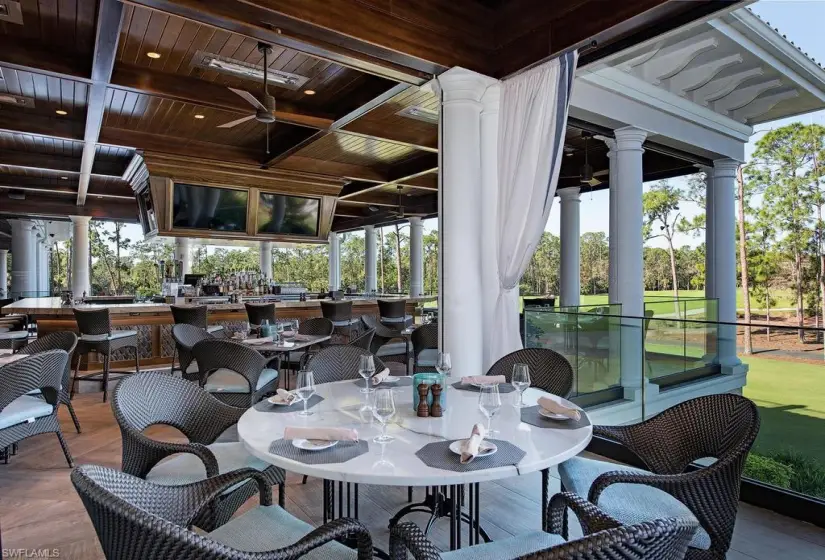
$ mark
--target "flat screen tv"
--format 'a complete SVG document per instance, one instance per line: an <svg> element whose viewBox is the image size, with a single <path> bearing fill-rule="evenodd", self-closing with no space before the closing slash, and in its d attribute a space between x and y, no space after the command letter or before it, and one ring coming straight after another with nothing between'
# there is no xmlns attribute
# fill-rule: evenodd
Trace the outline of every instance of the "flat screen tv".
<svg viewBox="0 0 825 560"><path fill-rule="evenodd" d="M247 225L246 221L247 217L248 191L240 190L175 183L173 193L173 228L199 229L232 232L245 232Z"/></svg>
<svg viewBox="0 0 825 560"><path fill-rule="evenodd" d="M258 208L258 234L279 234L318 237L320 199L283 195L274 193L260 192Z"/></svg>

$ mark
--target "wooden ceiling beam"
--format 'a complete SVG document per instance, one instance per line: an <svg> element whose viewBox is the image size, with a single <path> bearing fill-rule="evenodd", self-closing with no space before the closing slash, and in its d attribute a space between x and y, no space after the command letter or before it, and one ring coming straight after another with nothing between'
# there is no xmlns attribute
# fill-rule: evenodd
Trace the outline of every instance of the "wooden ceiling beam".
<svg viewBox="0 0 825 560"><path fill-rule="evenodd" d="M366 225L382 226L409 221L407 217L402 218L396 215L392 209L387 208L367 215L349 217L338 215L336 209L336 216L333 220L332 231L339 232L359 229ZM409 206L405 204L405 214L427 217L436 216L438 209L438 196L433 194L411 198Z"/></svg>
<svg viewBox="0 0 825 560"><path fill-rule="evenodd" d="M385 182L387 178L387 170L329 161L293 155L280 162L275 166L277 169L292 170L344 178L349 180L364 181L372 182L377 181Z"/></svg>
<svg viewBox="0 0 825 560"><path fill-rule="evenodd" d="M99 4L95 44L91 75L92 82L89 89L84 137L84 146L81 159L80 178L76 205L82 206L85 202L95 158L97 145L103 122L107 86L111 79L115 60L123 13L123 4L117 0L101 0Z"/></svg>
<svg viewBox="0 0 825 560"><path fill-rule="evenodd" d="M0 164L23 168L38 169L49 171L63 171L73 173L80 173L80 159L72 157L49 154L43 154L5 150L0 150ZM92 175L102 175L116 177L121 177L123 170L123 165L116 161L98 158L97 157L92 171Z"/></svg>
<svg viewBox="0 0 825 560"><path fill-rule="evenodd" d="M190 77L156 71L140 67L118 65L114 70L111 80L112 86L122 89L139 92L207 107L236 112L242 114L252 114L254 108L225 86ZM334 122L333 116L294 103L276 100L276 116L278 121L315 129L326 129Z"/></svg>
<svg viewBox="0 0 825 560"><path fill-rule="evenodd" d="M409 175L397 178L397 179L387 182L368 186L357 191L346 194L340 196L338 199L354 201L352 202L360 201L360 197L362 194L382 189L388 186L394 186L406 184L408 181L412 181L422 176L437 172L438 168L437 167L428 169ZM358 198L359 200L353 200Z"/></svg>
<svg viewBox="0 0 825 560"><path fill-rule="evenodd" d="M0 62L5 66L16 69L35 72L56 77L85 82L89 81L90 71L89 63L82 56L44 48L42 44L17 37L0 35Z"/></svg>
<svg viewBox="0 0 825 560"><path fill-rule="evenodd" d="M0 108L0 130L16 133L28 134L64 140L83 140L83 123L65 118L47 117L39 115L10 110L5 108Z"/></svg>
<svg viewBox="0 0 825 560"><path fill-rule="evenodd" d="M13 216L17 217L21 216L42 217L47 218L54 217L65 218L70 215L81 215L101 219L129 222L138 222L138 217L137 205L134 199L130 201L109 198L91 199L83 206L79 207L69 198L62 200L57 197L39 197L35 199L15 200L0 193L0 215Z"/></svg>

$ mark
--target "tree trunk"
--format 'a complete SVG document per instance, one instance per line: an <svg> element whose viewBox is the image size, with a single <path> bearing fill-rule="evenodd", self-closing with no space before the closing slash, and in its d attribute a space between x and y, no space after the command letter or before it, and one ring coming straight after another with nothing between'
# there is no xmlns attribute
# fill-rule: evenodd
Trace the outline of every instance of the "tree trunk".
<svg viewBox="0 0 825 560"><path fill-rule="evenodd" d="M798 335L799 341L804 343L804 331L803 327L804 323L804 302L802 284L802 257L800 253L796 253L794 259L794 267L796 290L796 311L798 330Z"/></svg>
<svg viewBox="0 0 825 560"><path fill-rule="evenodd" d="M380 244L380 277L381 293L385 293L385 287L384 264L384 238L383 227L379 228Z"/></svg>
<svg viewBox="0 0 825 560"><path fill-rule="evenodd" d="M748 271L747 244L745 222L744 183L741 165L737 171L738 193L738 221L740 245L739 250L740 256L741 278L741 283L743 292L744 308L744 320L746 324L744 331L744 354L752 354L753 350L752 343L752 335L750 326L751 320L751 313Z"/></svg>
<svg viewBox="0 0 825 560"><path fill-rule="evenodd" d="M397 293L400 294L402 293L402 276L401 247L400 232L399 225L395 223L396 243L396 259L397 281Z"/></svg>
<svg viewBox="0 0 825 560"><path fill-rule="evenodd" d="M668 237L667 239L668 243L668 247L671 267L672 283L673 286L674 298L678 300L679 295L677 279L677 275L675 253L672 241L672 238Z"/></svg>
<svg viewBox="0 0 825 560"><path fill-rule="evenodd" d="M121 239L120 228L120 224L116 224L116 263L115 263L117 274L117 281L116 294L120 295L122 292L122 282L121 259L121 249L120 245Z"/></svg>

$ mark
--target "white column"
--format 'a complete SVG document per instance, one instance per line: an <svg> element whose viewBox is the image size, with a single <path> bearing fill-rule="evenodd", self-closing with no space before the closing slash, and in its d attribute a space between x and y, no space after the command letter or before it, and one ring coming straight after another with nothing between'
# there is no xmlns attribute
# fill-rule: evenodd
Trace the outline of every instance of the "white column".
<svg viewBox="0 0 825 560"><path fill-rule="evenodd" d="M642 202L643 188L642 145L647 135L645 131L631 127L615 130L617 174L617 215L622 218L616 233L618 241L616 259L617 300L621 305L621 315L629 317L642 317L644 312L643 253L643 209ZM621 381L627 397L636 398L640 396L632 390L642 387L644 377L643 321L636 319L622 319L621 339Z"/></svg>
<svg viewBox="0 0 825 560"><path fill-rule="evenodd" d="M43 248L41 240L37 237L37 233L36 229L33 233L35 241L34 246L35 276L34 289L36 293L36 297L41 297L43 278L43 260L42 258Z"/></svg>
<svg viewBox="0 0 825 560"><path fill-rule="evenodd" d="M35 237L32 228L34 224L31 220L10 220L12 231L12 272L10 298L31 297L32 292L36 291Z"/></svg>
<svg viewBox="0 0 825 560"><path fill-rule="evenodd" d="M369 225L364 227L365 237L365 293L369 293L377 291L377 247L376 236L374 226Z"/></svg>
<svg viewBox="0 0 825 560"><path fill-rule="evenodd" d="M89 229L90 217L86 216L70 216L72 223L72 280L71 289L75 298L80 298L85 291L87 295L91 295L90 280L90 269L89 262L90 258L89 247Z"/></svg>
<svg viewBox="0 0 825 560"><path fill-rule="evenodd" d="M620 223L618 209L619 203L618 180L618 166L616 160L616 141L612 138L601 137L609 149L607 155L609 162L609 220L608 241L609 245L608 300L609 304L618 303L617 263L618 245L618 231Z"/></svg>
<svg viewBox="0 0 825 560"><path fill-rule="evenodd" d="M7 261L8 249L0 249L0 298L6 298L8 290L7 289L8 278L7 277L7 267L8 263Z"/></svg>
<svg viewBox="0 0 825 560"><path fill-rule="evenodd" d="M270 241L263 241L260 245L260 256L259 263L262 274L267 278L271 278L273 274L273 243Z"/></svg>
<svg viewBox="0 0 825 560"><path fill-rule="evenodd" d="M737 279L735 228L736 219L735 210L736 174L740 162L730 159L714 160L713 175L713 192L712 205L708 204L708 214L713 216L712 237L708 237L708 245L713 247L712 275L714 296L718 301L718 318L720 322L736 323L736 311ZM731 368L742 364L736 355L736 326L720 325L718 331L718 360L725 373L732 373Z"/></svg>
<svg viewBox="0 0 825 560"><path fill-rule="evenodd" d="M423 224L420 217L409 217L410 231L410 296L415 297L423 295Z"/></svg>
<svg viewBox="0 0 825 560"><path fill-rule="evenodd" d="M47 239L38 241L40 263L39 270L39 283L38 290L41 296L46 297L50 296L49 265L50 250Z"/></svg>
<svg viewBox="0 0 825 560"><path fill-rule="evenodd" d="M330 232L328 238L329 243L328 247L329 269L329 290L334 291L341 289L340 262L340 237L338 233L334 232Z"/></svg>
<svg viewBox="0 0 825 560"><path fill-rule="evenodd" d="M489 86L496 83L494 79L460 68L452 68L438 78L443 97L440 132L439 247L440 270L439 281L439 308L442 350L451 353L452 375L457 377L483 374L483 295L481 278L483 274L481 240L483 236L481 194L478 189L484 186L482 169L481 128L482 97ZM495 222L483 227L496 229Z"/></svg>
<svg viewBox="0 0 825 560"><path fill-rule="evenodd" d="M580 187L559 189L560 206L560 306L578 306L580 301Z"/></svg>
<svg viewBox="0 0 825 560"><path fill-rule="evenodd" d="M183 237L175 237L175 259L182 261L182 274L190 274L192 262L191 257L191 239Z"/></svg>
<svg viewBox="0 0 825 560"><path fill-rule="evenodd" d="M716 298L714 278L715 260L714 262L715 247L714 243L715 237L715 216L712 210L716 207L715 203L713 199L715 193L713 175L714 177L714 171L713 167L707 167L703 166L699 169L705 173L706 197L706 214L705 235L706 239L705 256L705 297L709 299Z"/></svg>

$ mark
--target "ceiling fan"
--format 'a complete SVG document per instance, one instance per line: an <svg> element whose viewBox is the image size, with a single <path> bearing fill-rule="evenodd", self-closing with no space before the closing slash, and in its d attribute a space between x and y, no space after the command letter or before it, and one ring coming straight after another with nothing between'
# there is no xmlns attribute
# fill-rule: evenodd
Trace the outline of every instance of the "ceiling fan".
<svg viewBox="0 0 825 560"><path fill-rule="evenodd" d="M602 182L596 178L596 175L604 175L610 173L607 171L601 171L594 174L593 167L589 164L588 157L589 153L588 146L589 135L583 135L585 144L585 163L581 166L579 175L573 176L560 177L560 179L579 179L580 183L593 187L600 185Z"/></svg>
<svg viewBox="0 0 825 560"><path fill-rule="evenodd" d="M393 210L389 212L389 214L402 219L407 217L418 216L424 216L427 214L406 213L404 207L404 199L403 190L404 186L400 184L396 185L398 196L398 210Z"/></svg>
<svg viewBox="0 0 825 560"><path fill-rule="evenodd" d="M243 98L255 108L255 113L239 119L219 125L218 128L231 128L248 121L254 119L267 125L267 153L269 153L269 142L268 125L276 122L275 109L276 111L276 103L275 98L268 93L268 57L272 51L272 46L261 42L257 47L259 51L263 54L263 90L260 98L245 90L228 87L229 90Z"/></svg>

